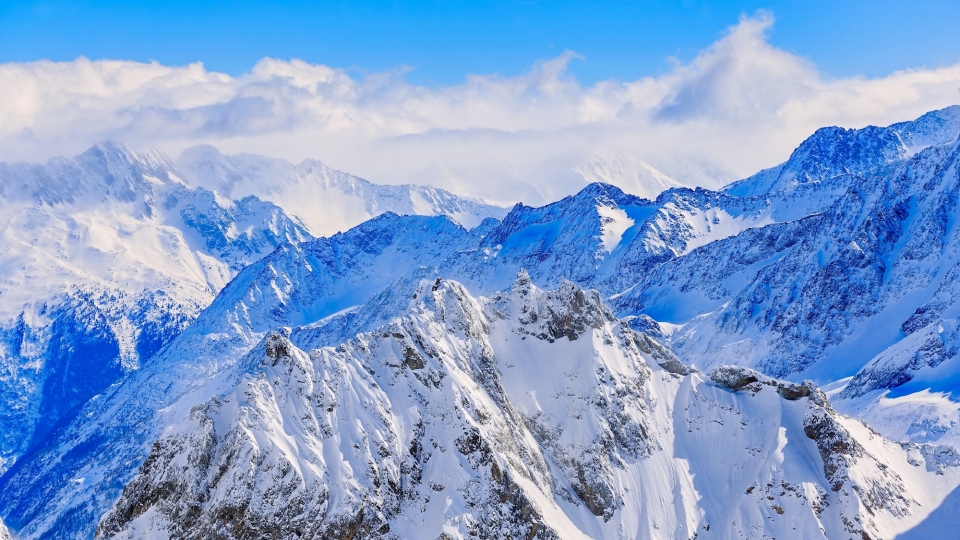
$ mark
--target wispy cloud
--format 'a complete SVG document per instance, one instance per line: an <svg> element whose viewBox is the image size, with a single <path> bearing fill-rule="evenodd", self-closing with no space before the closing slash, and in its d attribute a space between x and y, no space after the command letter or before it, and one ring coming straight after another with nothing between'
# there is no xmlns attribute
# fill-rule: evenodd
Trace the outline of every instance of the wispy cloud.
<svg viewBox="0 0 960 540"><path fill-rule="evenodd" d="M428 183L498 202L537 202L570 192L587 179L602 178L638 190L646 178L665 183L662 173L684 183L716 186L783 160L802 139L823 124L856 127L910 119L930 110L960 102L960 63L948 68L901 71L882 78L830 79L809 61L769 45L766 37L774 18L763 12L744 18L688 64L677 64L664 75L632 81L604 81L585 88L566 70L570 61L581 61L573 51L542 62L521 76L473 75L457 86L430 88L406 83L403 70L353 78L341 69L298 61L262 60L247 74L237 78L205 70L201 63L178 67L122 61L35 62L0 64L0 160L35 160L80 151L99 139L117 139L134 146L156 146L175 156L182 148L205 141L227 152L246 151L297 160L311 157L375 181Z"/></svg>

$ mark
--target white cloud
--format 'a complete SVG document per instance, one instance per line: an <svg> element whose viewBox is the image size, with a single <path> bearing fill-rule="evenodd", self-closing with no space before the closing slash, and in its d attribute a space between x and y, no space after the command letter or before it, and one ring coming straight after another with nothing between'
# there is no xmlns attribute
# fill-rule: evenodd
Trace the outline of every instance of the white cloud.
<svg viewBox="0 0 960 540"><path fill-rule="evenodd" d="M299 61L261 60L250 73L236 78L205 70L201 64L177 67L122 61L94 61L10 63L0 65L0 159L22 161L78 152L100 139L117 139L133 146L156 146L172 154L202 141L228 152L246 151L298 161L308 156L382 183L428 183L498 202L541 202L573 191L588 177L619 181L627 188L648 177L663 183L662 173L686 183L713 187L782 161L802 139L824 124L854 127L905 120L960 101L960 64L948 68L901 71L882 78L828 79L810 62L770 45L765 38L773 17L763 13L742 20L689 64L677 64L665 75L626 82L609 80L584 88L565 69L577 56L570 52L540 63L522 76L472 75L458 86L427 88L406 83L402 70L354 79L339 69Z"/></svg>

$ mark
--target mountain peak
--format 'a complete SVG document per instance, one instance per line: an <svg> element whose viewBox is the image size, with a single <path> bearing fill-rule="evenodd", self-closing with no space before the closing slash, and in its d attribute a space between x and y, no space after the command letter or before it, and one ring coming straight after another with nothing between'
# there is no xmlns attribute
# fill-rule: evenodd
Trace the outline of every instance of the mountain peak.
<svg viewBox="0 0 960 540"><path fill-rule="evenodd" d="M525 269L521 268L517 273L512 289L513 294L518 297L524 297L530 294L533 286L530 276Z"/></svg>
<svg viewBox="0 0 960 540"><path fill-rule="evenodd" d="M42 165L17 163L0 166L0 194L8 201L18 200L22 202L31 201L46 205L75 204L101 205L106 200L124 203L137 202L145 197L149 198L158 185L182 184L179 172L170 160L159 150L135 151L118 142L104 141L95 144L85 151L71 158L55 158Z"/></svg>
<svg viewBox="0 0 960 540"><path fill-rule="evenodd" d="M592 182L584 187L571 198L579 203L592 200L603 201L612 201L618 205L642 204L648 200L627 193L615 185L601 182Z"/></svg>
<svg viewBox="0 0 960 540"><path fill-rule="evenodd" d="M849 129L835 126L818 129L798 146L785 163L724 187L726 193L736 196L757 196L809 185L822 185L824 189L838 189L835 180L845 175L851 178L882 175L888 173L899 163L928 147L952 143L960 134L960 106L953 106L930 112L912 121L902 122L885 127L869 126L859 129Z"/></svg>
<svg viewBox="0 0 960 540"><path fill-rule="evenodd" d="M596 295L568 282L556 290L533 289L522 299L510 293L475 299L455 280L422 281L422 301L391 322L334 346L304 351L282 333L265 333L240 364L248 369L225 391L191 409L188 417L163 433L98 528L96 538L178 535L201 538L227 531L226 538L259 537L266 531L286 539L308 529L318 537L341 537L362 530L365 538L436 537L448 530L463 538L494 532L509 537L619 538L627 528L658 538L658 531L679 531L684 539L706 531L747 530L784 538L800 527L830 537L887 537L916 523L944 497L921 488L933 482L949 491L960 481L954 453L935 447L891 443L833 410L816 386L775 380L745 368L721 367L709 380L679 364L662 345L603 313ZM234 519L237 500L244 504L244 519ZM663 493L675 494L673 504L662 505ZM244 478L224 488L223 479Z"/></svg>
<svg viewBox="0 0 960 540"><path fill-rule="evenodd" d="M480 217L482 205L427 186L376 185L311 161L296 165L248 154L225 156L211 146L193 149L238 194L264 180L308 217L365 216L359 225L312 241L274 206L254 197L229 202L202 188L160 186L153 214L129 219L131 205L111 207L120 217L90 234L96 253L116 261L128 251L181 238L206 245L197 260L154 255L150 261L172 262L136 305L151 309L135 318L115 315L131 305L121 294L94 288L88 306L69 304L69 328L28 327L30 312L0 327L0 350L35 350L36 336L56 335L42 357L0 355L0 372L43 364L43 376L27 382L53 388L28 415L63 420L38 443L15 456L0 481L1 514L22 538L90 536L99 520L99 537L298 537L499 537L596 538L735 535L793 537L798 529L819 537L894 537L938 512L950 511L960 492L960 456L955 449L918 443L958 443L960 408L951 400L960 352L957 174L960 139L941 140L960 110L947 108L902 125L858 129L823 128L750 189L764 196L744 197L702 189L672 188L650 202L603 182L584 184L579 192L537 209L517 204L501 223L490 216L468 231L463 216ZM79 186L93 177L112 190L139 173L127 149L103 144L74 159L13 171L24 177L74 169ZM152 330L155 318L185 297L161 298L184 266L201 278L221 269L224 287L198 318ZM128 372L81 387L63 381L89 382L99 346L117 358L146 333L152 353ZM31 222L9 252L57 232ZM104 281L154 268L141 264L95 274ZM76 330L87 323L114 341ZM27 272L2 294L32 283ZM872 420L881 434L840 412ZM219 267L233 251L242 254L229 269ZM0 429L25 416L0 415ZM147 236L148 227L173 234Z"/></svg>
<svg viewBox="0 0 960 540"><path fill-rule="evenodd" d="M466 227L474 227L489 217L500 219L506 214L506 209L465 198L437 188L411 185L380 185L333 168L317 160L306 159L296 166L285 160L249 154L227 155L208 145L200 145L184 150L177 162L192 185L203 186L234 198L252 195L279 205L289 214L298 217L315 236L327 236L350 228L387 211L403 215L446 215Z"/></svg>

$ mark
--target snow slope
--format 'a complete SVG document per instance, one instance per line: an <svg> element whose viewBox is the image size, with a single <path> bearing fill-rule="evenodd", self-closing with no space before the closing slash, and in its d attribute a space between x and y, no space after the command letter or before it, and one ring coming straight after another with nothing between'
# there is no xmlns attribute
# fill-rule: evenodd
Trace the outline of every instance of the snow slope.
<svg viewBox="0 0 960 540"><path fill-rule="evenodd" d="M353 223L393 208L408 213L449 213L469 223L500 211L431 188L377 186L310 161L297 170L304 175L293 179L279 163L254 156L242 156L233 161L260 165L251 183L235 182L234 169L210 172L204 177L212 187L226 189L228 193L188 185L184 173L158 151L133 151L115 143L102 143L73 158L56 158L43 165L0 163L0 310L0 463L1 474L79 405L141 365L180 332L242 268L270 253L281 243L299 243L313 238L305 223L271 203L243 191L251 185L270 188L264 191L303 211L304 217L332 216L360 200L363 212L343 219ZM326 186L341 195L340 199L307 195L318 186ZM215 150L198 148L196 155ZM225 162L233 158L215 155Z"/></svg>
<svg viewBox="0 0 960 540"><path fill-rule="evenodd" d="M672 344L680 356L703 367L732 362L756 366L773 375L812 376L825 383L856 374L840 397L856 397L872 390L901 387L901 393L929 389L945 393L956 390L953 359L956 355L956 307L950 292L957 284L956 198L960 185L957 159L960 155L960 142L926 149L883 179L864 179L856 183L826 211L796 221L754 230L709 245L685 257L664 263L635 288L636 293L616 300L623 310L637 310L658 319L686 325L673 335ZM699 308L677 314L673 306L699 304Z"/></svg>
<svg viewBox="0 0 960 540"><path fill-rule="evenodd" d="M906 159L882 161L886 147L864 144L854 156L829 154L824 165L804 160L804 167L824 170L845 159L840 175L786 188L762 198L810 201L810 194L826 195L822 210L727 237L657 266L632 289L611 299L621 315L644 313L657 320L680 325L671 335L671 345L682 358L703 368L728 363L755 366L770 374L794 378L811 377L823 383L849 378L835 394L838 408L871 421L883 434L903 440L958 442L957 368L956 314L957 258L956 207L960 145L956 120L959 109L955 107L925 115L915 123L841 133L839 139L896 140L924 141L928 147ZM826 137L836 130L821 130L806 147L839 148ZM945 130L934 134L930 125Z"/></svg>
<svg viewBox="0 0 960 540"><path fill-rule="evenodd" d="M282 244L274 253L241 271L199 317L148 363L126 377L122 384L111 386L82 406L73 420L57 430L52 439L19 461L0 479L0 507L5 509L4 519L25 538L46 535L87 538L99 518L145 456L151 444L166 426L179 424L193 406L237 383L237 361L271 329L315 322L367 301L377 293L376 286L392 284L391 271L411 275L422 266L436 266L446 253L465 248L477 241L470 233L446 217L400 216L385 214L346 233L301 244Z"/></svg>
<svg viewBox="0 0 960 540"><path fill-rule="evenodd" d="M191 326L149 364L80 409L76 419L63 427L52 441L14 466L0 481L0 507L8 509L4 515L23 536L84 534L119 492L164 426L175 425L196 402L222 391L237 376L232 366L268 331L279 326L310 325L299 334L302 340L334 344L387 319L406 307L401 290L432 268L445 268L448 260L471 259L483 252L477 247L500 226L494 219L469 232L445 217L431 218L385 214L341 235L298 245L285 245L269 256L243 270ZM601 215L596 209L598 197L584 194L599 233ZM591 191L608 189L603 186L592 186ZM66 522L59 516L73 516Z"/></svg>
<svg viewBox="0 0 960 540"><path fill-rule="evenodd" d="M949 509L956 507L955 449L920 443L957 443L956 364L956 204L959 194L956 107L886 128L820 130L783 166L754 177L747 192L671 189L648 201L602 183L539 209L517 204L501 221L486 218L470 231L447 217L402 216L388 212L329 238L285 244L241 270L200 315L153 358L112 386L97 388L38 446L0 477L0 515L21 538L90 538L99 522L101 534L208 536L228 523L250 534L295 533L308 517L317 533L352 530L363 537L381 535L384 525L399 536L482 533L484 524L521 535L535 522L542 537L569 536L714 536L889 537L951 526ZM210 179L255 190L253 168L249 156L219 157ZM808 377L827 386L833 407L813 385L773 380L746 368L715 369L733 363L797 382ZM311 189L334 172L282 177ZM322 385L351 401L313 401ZM193 218L184 230L230 232ZM226 199L198 188L195 192L227 209ZM871 421L877 433L833 408ZM297 515L287 514L278 501L294 500ZM325 414L332 436L316 430ZM685 369L674 355L704 372Z"/></svg>
<svg viewBox="0 0 960 540"><path fill-rule="evenodd" d="M943 447L892 444L863 425L834 412L816 386L781 383L742 369L724 368L708 378L686 369L656 341L627 327L603 307L598 294L566 282L556 291L539 291L522 272L509 292L475 299L456 281L422 280L405 316L336 347L301 351L281 332L270 333L243 361L248 370L235 389L191 410L190 420L165 433L98 529L98 537L141 538L280 537L443 538L738 538L745 537L836 538L891 537L922 522L960 482L960 453Z"/></svg>
<svg viewBox="0 0 960 540"><path fill-rule="evenodd" d="M808 185L829 184L839 177L846 175L857 177L881 177L891 172L899 163L926 148L951 143L960 131L960 104L930 112L915 120L884 127L871 126L861 129L845 129L837 127L822 128L802 143L792 154L787 162L726 186L723 191L736 196L760 196L777 192L794 190Z"/></svg>
<svg viewBox="0 0 960 540"><path fill-rule="evenodd" d="M442 274L454 276L481 291L488 292L508 286L518 269L526 268L537 283L555 287L563 278L594 287L607 295L618 294L637 283L637 276L667 260L679 257L700 246L779 219L777 205L773 202L759 199L743 200L704 190L677 189L664 192L654 201L638 198L608 184L590 184L577 194L540 208L516 205L500 224L491 227L474 251L453 256L441 267Z"/></svg>
<svg viewBox="0 0 960 540"><path fill-rule="evenodd" d="M310 238L304 227L273 205L251 197L235 202L205 190L186 187L169 161L156 152L134 152L117 145L101 144L72 159L55 159L44 165L0 164L0 286L0 404L0 472L5 470L32 445L36 444L73 409L146 361L201 311L240 268L272 251L281 242L300 242Z"/></svg>
<svg viewBox="0 0 960 540"><path fill-rule="evenodd" d="M306 160L297 166L285 161L250 154L224 155L210 145L200 145L185 150L176 163L191 185L200 186L233 197L253 196L276 203L291 215L298 217L315 236L324 236L348 229L385 212L415 215L446 215L467 228L472 228L488 217L503 218L507 209L456 196L444 190L430 187L410 185L375 185L366 180L330 168L316 160Z"/></svg>

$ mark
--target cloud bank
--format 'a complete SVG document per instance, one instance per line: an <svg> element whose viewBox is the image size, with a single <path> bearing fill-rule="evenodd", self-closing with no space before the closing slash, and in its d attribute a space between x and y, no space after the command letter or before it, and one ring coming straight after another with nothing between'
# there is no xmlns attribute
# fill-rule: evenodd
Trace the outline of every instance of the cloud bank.
<svg viewBox="0 0 960 540"><path fill-rule="evenodd" d="M0 160L36 161L84 150L97 140L114 139L132 146L155 146L174 156L188 146L207 142L228 153L249 152L298 161L309 157L380 183L411 182L438 186L498 203L541 202L575 191L586 180L607 180L640 194L677 183L715 187L785 160L795 146L818 127L881 125L914 118L925 112L960 102L960 63L947 68L903 70L882 78L830 79L804 59L770 45L766 36L774 21L768 13L744 18L688 64L676 64L666 74L627 82L611 80L584 87L566 71L570 61L583 61L572 51L539 63L521 76L471 75L461 85L433 88L412 85L403 79L403 70L354 78L339 68L266 58L240 78L208 71L199 63L181 67L123 61L34 62L0 64Z"/></svg>

